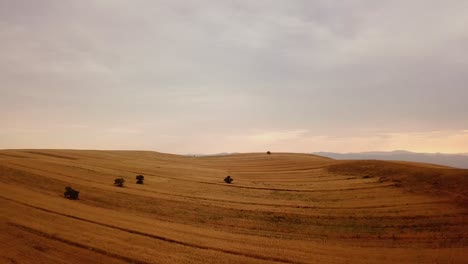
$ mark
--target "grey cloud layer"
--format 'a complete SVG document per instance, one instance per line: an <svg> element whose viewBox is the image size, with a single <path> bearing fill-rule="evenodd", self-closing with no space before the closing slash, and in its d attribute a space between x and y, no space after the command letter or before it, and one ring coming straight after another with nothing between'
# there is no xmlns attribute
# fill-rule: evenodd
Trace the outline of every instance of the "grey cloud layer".
<svg viewBox="0 0 468 264"><path fill-rule="evenodd" d="M366 135L373 132L403 132L467 129L468 65L468 2L462 1L228 1L0 1L0 106L2 126L14 129L42 129L61 123L84 124L97 130L96 137L125 127L148 132L148 141L157 147L162 139L152 135L168 135L185 138L189 143L192 136L213 133L222 138L257 131L286 131L309 130L311 135L338 135L358 133ZM93 137L94 129L89 129L83 141Z"/></svg>

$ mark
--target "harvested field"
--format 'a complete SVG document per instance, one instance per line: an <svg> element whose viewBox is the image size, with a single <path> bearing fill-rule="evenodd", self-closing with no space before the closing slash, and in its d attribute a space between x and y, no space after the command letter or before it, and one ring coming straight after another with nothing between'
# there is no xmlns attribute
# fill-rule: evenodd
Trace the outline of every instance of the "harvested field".
<svg viewBox="0 0 468 264"><path fill-rule="evenodd" d="M192 157L141 151L16 150L1 150L0 156L0 263L465 263L468 250L468 170L464 170L418 163L371 161L339 161L312 155L283 153L260 153L220 156ZM80 191L80 200L65 200L63 194L66 185ZM115 178L125 178L125 186L120 188L113 185ZM135 175L144 175L144 184L136 184ZM227 185L223 180L228 174L235 180Z"/></svg>

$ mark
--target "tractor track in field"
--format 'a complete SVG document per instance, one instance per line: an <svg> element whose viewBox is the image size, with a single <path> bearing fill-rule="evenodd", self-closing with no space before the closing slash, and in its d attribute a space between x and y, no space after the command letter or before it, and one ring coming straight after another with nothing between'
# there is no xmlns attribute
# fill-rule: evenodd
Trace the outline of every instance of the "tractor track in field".
<svg viewBox="0 0 468 264"><path fill-rule="evenodd" d="M403 206L402 204L386 205L354 206L350 207L336 206L324 206L302 205L289 205L281 204L263 203L247 202L227 200L201 197L178 194L168 193L163 192L140 189L138 191L144 192L183 198L190 199L206 201L211 201L223 203L233 203L246 205L261 206L284 208L297 209L327 209L334 210L332 209L343 210L369 209L382 208L397 208ZM95 181L85 179L78 177L46 170L17 164L13 163L8 163L12 165L45 173L49 173L59 175L64 177L76 179L80 181L88 182L97 184L101 185L105 185L105 184ZM394 186L394 184L388 184L383 186L361 187L353 189L353 188L344 189L340 190L352 190L377 188L390 187ZM260 188L264 189L265 188L260 187L256 187L240 186L229 185L228 187L251 188L255 189ZM426 203L413 203L410 205L419 205L435 203L424 202ZM265 189L265 190L281 191L285 191L285 189ZM296 191L293 189L286 189L286 192L291 192ZM46 178L48 178L44 176L35 174L35 176ZM441 204L445 203L449 203L449 201L440 201ZM149 174L145 175L155 176L159 177L160 176ZM218 184L222 186L226 186L228 185L222 184ZM16 170L18 169L12 168L10 168ZM18 171L25 172L20 170Z"/></svg>
<svg viewBox="0 0 468 264"><path fill-rule="evenodd" d="M151 173L147 173L140 171L120 170L120 172L123 172L135 174L142 174L150 176L180 181L185 181L194 182L202 184L215 185L228 188L237 188L258 190L290 192L307 193L335 192L351 191L382 188L389 187L393 187L397 185L396 183L384 184L369 186L358 187L348 188L324 189L298 189L284 188L262 187L251 186L221 183L205 181L187 179L175 177L166 176L158 175ZM57 174L56 172L42 170L32 167L25 166L10 162L10 164L30 169L51 173ZM116 169L100 166L89 164L84 164L86 165L95 167L107 170L116 170ZM94 182L92 181L86 180L73 176L62 174L58 174L66 177L80 179L85 181ZM63 164L57 164L63 166L79 169L90 170L75 166L71 166ZM121 177L121 173L120 175L115 174L103 173L104 174Z"/></svg>
<svg viewBox="0 0 468 264"><path fill-rule="evenodd" d="M150 262L143 261L117 254L106 251L95 247L91 247L87 245L66 239L40 231L40 230L35 229L19 224L8 222L7 225L11 226L36 235L63 243L76 247L91 251L110 257L125 261L125 262L133 264L150 264Z"/></svg>
<svg viewBox="0 0 468 264"><path fill-rule="evenodd" d="M196 263L388 263L464 263L468 241L466 221L468 217L467 203L468 171L426 164L386 162L382 161L336 161L319 157L311 158L309 154L286 153L271 156L264 153L248 153L215 157L192 157L152 152L130 151L58 150L27 149L0 151L0 240L4 241L0 249L0 263L58 262L69 263L132 263L136 264L185 262ZM69 201L62 196L64 186L72 186L81 192L79 201ZM123 177L127 182L121 189L113 185L114 179ZM145 175L145 181L142 186L135 183L135 175ZM223 180L228 174L236 180L228 185Z"/></svg>
<svg viewBox="0 0 468 264"><path fill-rule="evenodd" d="M47 209L22 202L0 195L2 199L38 210L49 213L85 222L118 230L129 233L139 235L166 242L180 245L198 249L206 250L210 250L227 254L241 256L256 259L275 262L284 263L294 263L301 264L302 262L293 261L286 259L275 257L269 257L256 254L252 253L245 253L232 250L223 249L210 246L204 246L177 240L162 236L143 232L108 224L103 223L67 214L62 213ZM56 239L65 243L74 244L77 246L85 248L90 248L85 245L64 239L60 238L56 238ZM148 262L132 262L138 264L145 264ZM122 256L113 254L118 257L123 257ZM101 252L106 253L102 249ZM34 229L28 228L32 230ZM41 233L41 231L37 231Z"/></svg>
<svg viewBox="0 0 468 264"><path fill-rule="evenodd" d="M148 173L139 171L120 170L128 173L137 174L141 174L163 178L168 179L182 181L186 181L199 183L203 184L216 185L229 188L237 188L259 190L277 191L307 193L312 192L310 193L325 192L336 192L349 191L371 189L388 187L392 187L396 185L395 183L373 186L358 187L350 188L326 189L300 189L280 188L260 187L241 185L230 184L228 185L224 183L213 182L194 180L181 178L173 177L158 175L152 173ZM92 165L92 166L108 170L116 170L106 167Z"/></svg>

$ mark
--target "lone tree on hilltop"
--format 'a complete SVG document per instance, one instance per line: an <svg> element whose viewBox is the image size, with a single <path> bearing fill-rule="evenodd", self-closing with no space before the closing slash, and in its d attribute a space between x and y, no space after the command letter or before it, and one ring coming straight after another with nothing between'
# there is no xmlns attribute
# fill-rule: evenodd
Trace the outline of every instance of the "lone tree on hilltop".
<svg viewBox="0 0 468 264"><path fill-rule="evenodd" d="M138 175L136 176L137 182L135 183L139 184L143 184L144 176L142 175Z"/></svg>
<svg viewBox="0 0 468 264"><path fill-rule="evenodd" d="M232 179L231 176L226 176L228 177L224 178L224 181L229 184L233 181L233 177Z"/></svg>
<svg viewBox="0 0 468 264"><path fill-rule="evenodd" d="M266 154L270 155L272 153L269 151L267 151Z"/></svg>
<svg viewBox="0 0 468 264"><path fill-rule="evenodd" d="M114 180L114 185L119 187L123 187L124 185L125 180L122 178L118 178Z"/></svg>
<svg viewBox="0 0 468 264"><path fill-rule="evenodd" d="M75 200L79 199L79 191L77 191L68 186L69 187L65 187L64 197L70 199Z"/></svg>

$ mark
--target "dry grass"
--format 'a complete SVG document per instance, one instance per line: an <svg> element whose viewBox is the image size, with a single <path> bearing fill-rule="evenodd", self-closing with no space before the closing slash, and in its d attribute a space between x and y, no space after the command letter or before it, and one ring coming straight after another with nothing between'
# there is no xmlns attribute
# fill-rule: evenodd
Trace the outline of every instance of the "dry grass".
<svg viewBox="0 0 468 264"><path fill-rule="evenodd" d="M468 171L424 164L368 161L338 161L311 155L280 153L243 154L212 157L191 157L139 151L14 150L0 151L0 263L297 263L464 263L468 246L467 209ZM74 201L63 198L64 187L69 185L80 191L80 200ZM119 177L127 179L124 188L113 187L113 180ZM135 184L135 177L139 173L146 177L143 185ZM235 179L231 185L222 181L227 174Z"/></svg>

